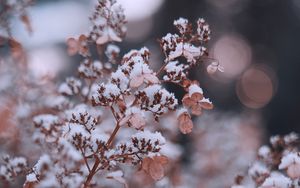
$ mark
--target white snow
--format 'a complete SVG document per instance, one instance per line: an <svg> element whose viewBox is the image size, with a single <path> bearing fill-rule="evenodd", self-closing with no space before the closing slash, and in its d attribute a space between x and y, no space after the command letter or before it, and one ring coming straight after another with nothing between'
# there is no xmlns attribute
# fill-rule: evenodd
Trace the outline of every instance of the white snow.
<svg viewBox="0 0 300 188"><path fill-rule="evenodd" d="M293 151L293 153L289 153L286 155L282 157L281 162L279 166L279 169L283 169L287 168L292 164L300 164L300 157L298 153L294 153Z"/></svg>
<svg viewBox="0 0 300 188"><path fill-rule="evenodd" d="M160 145L164 145L166 142L165 138L161 135L161 133L157 131L154 133L151 132L147 130L143 130L145 131L141 131L133 135L132 138L137 138L139 140L145 139L147 143L148 140L150 140L153 145L156 141L160 141L159 142Z"/></svg>
<svg viewBox="0 0 300 188"><path fill-rule="evenodd" d="M290 187L290 186L292 182L290 179L279 173L272 173L271 176L266 179L260 187L261 188L268 188L272 187L281 188L286 188Z"/></svg>

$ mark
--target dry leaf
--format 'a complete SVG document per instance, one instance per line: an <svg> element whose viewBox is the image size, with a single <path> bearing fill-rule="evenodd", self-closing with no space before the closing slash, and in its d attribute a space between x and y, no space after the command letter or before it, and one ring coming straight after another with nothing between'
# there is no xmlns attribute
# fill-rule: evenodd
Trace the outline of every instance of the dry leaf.
<svg viewBox="0 0 300 188"><path fill-rule="evenodd" d="M163 178L164 176L164 170L162 165L157 161L153 160L149 165L149 173L152 178L157 181Z"/></svg>
<svg viewBox="0 0 300 188"><path fill-rule="evenodd" d="M193 128L193 123L191 119L191 118L188 113L184 113L178 116L179 128L182 133L185 134L191 133Z"/></svg>
<svg viewBox="0 0 300 188"><path fill-rule="evenodd" d="M137 129L138 130L142 129L145 125L146 124L145 120L141 115L136 113L137 114L132 114L130 119L129 120L129 121L133 127Z"/></svg>

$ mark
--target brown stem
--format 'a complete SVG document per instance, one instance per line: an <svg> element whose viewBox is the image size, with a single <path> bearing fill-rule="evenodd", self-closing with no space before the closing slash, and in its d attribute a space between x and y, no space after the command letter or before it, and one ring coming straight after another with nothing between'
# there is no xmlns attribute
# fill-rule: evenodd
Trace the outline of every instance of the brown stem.
<svg viewBox="0 0 300 188"><path fill-rule="evenodd" d="M100 163L100 161L97 155L95 155L96 157L96 159L92 169L91 169L89 174L84 184L84 188L88 188L93 177L97 172L99 170L97 170ZM120 129L119 122L116 116L115 111L113 107L111 107L112 112L114 116L115 117L117 122L116 126L113 131L109 139L106 144L107 148L110 148L111 145L119 129Z"/></svg>
<svg viewBox="0 0 300 188"><path fill-rule="evenodd" d="M117 122L117 124L114 130L113 131L113 132L110 137L108 141L107 142L107 148L110 148L111 145L119 129L120 129L119 122Z"/></svg>
<svg viewBox="0 0 300 188"><path fill-rule="evenodd" d="M81 146L80 149L82 155L84 159L84 161L87 167L89 172L91 172L91 170L86 157L85 158L84 152Z"/></svg>
<svg viewBox="0 0 300 188"><path fill-rule="evenodd" d="M97 171L97 169L100 163L100 161L98 157L96 157L96 159L92 169L87 177L87 178L84 184L84 188L88 188L93 177L96 173Z"/></svg>
<svg viewBox="0 0 300 188"><path fill-rule="evenodd" d="M156 75L158 76L164 69L168 63L164 63L164 65L157 71Z"/></svg>

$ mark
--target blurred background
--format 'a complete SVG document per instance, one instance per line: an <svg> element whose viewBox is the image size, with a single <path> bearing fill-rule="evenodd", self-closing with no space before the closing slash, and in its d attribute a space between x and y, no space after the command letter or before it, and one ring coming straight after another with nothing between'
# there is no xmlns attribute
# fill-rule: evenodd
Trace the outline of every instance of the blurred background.
<svg viewBox="0 0 300 188"><path fill-rule="evenodd" d="M181 160L186 164L191 164L190 168L186 165L188 173L182 173L187 183L194 181L191 177L197 176L202 187L222 187L222 182L232 183L233 177L239 172L244 171L255 156L255 149L271 135L300 131L299 119L300 91L298 87L300 79L300 51L298 47L300 43L300 0L180 0L118 0L124 7L128 22L128 31L124 42L119 44L121 49L121 55L132 49L139 49L144 46L148 47L151 53L150 60L152 68L156 70L162 65L164 57L160 50L158 39L169 33L176 33L172 22L180 17L186 18L195 23L198 18L204 18L210 25L212 32L211 40L208 44L209 56L217 60L225 69L224 73L219 72L210 76L205 69L210 62L203 62L204 66L199 66L192 71L192 78L198 80L206 96L214 103L215 107L211 112L206 112L199 119L195 119L195 132L189 136L184 136L175 132L183 151L191 155L181 155ZM36 0L34 5L28 8L28 15L30 19L33 31L30 35L19 19L13 17L11 22L12 34L27 49L29 67L35 79L43 81L45 77L58 83L67 76L73 75L81 59L78 55L71 57L67 55L66 40L70 37L76 37L89 30L90 23L88 17L91 15L97 0ZM9 103L2 101L3 95L0 99L0 145L0 153L5 151L4 146L7 141L4 133L13 128L9 123L2 121L12 115L6 109ZM0 93L4 93L11 84L11 77L6 75L8 70L0 68ZM180 97L184 94L180 89L172 85L165 86ZM164 128L176 131L173 127L168 126L172 120L168 119L162 122ZM2 59L1 55L6 53L5 49L0 49L0 66ZM20 148L14 149L21 153ZM223 181L212 181L215 179Z"/></svg>
<svg viewBox="0 0 300 188"><path fill-rule="evenodd" d="M228 112L258 114L269 135L287 133L293 131L299 131L300 127L298 118L300 101L300 91L298 87L300 64L299 46L300 38L300 0L283 1L279 0L197 0L174 1L160 0L119 0L124 7L128 20L128 30L125 42L121 44L122 54L133 48L140 48L146 45L152 52L151 61L157 64L162 63L162 57L157 40L169 32L174 33L173 20L182 17L194 22L200 17L205 18L210 25L212 32L212 38L208 47L210 56L218 60L225 69L225 73L219 73L211 76L205 73L205 68L200 67L192 73L199 82L215 105L217 110ZM32 69L36 70L36 77L51 75L57 79L57 75L63 76L71 72L76 66L76 57L72 59L66 55L66 39L71 36L76 36L87 31L89 26L88 19L96 1L76 0L37 0L34 6L28 9L33 31L30 36L22 24L18 21L13 22L13 35L29 50L30 62ZM177 89L170 86L171 90Z"/></svg>

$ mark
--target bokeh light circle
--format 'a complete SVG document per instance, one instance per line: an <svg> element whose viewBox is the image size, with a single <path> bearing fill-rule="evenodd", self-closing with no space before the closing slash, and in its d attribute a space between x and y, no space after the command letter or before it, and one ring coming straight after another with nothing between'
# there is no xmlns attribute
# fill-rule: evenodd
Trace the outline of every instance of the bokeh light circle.
<svg viewBox="0 0 300 188"><path fill-rule="evenodd" d="M236 85L236 92L238 97L242 104L249 108L256 109L258 109L263 107L268 104L274 95L276 91L277 85L277 79L274 72L270 67L264 66L260 65L262 66L254 66L250 68L242 74Z"/></svg>
<svg viewBox="0 0 300 188"><path fill-rule="evenodd" d="M212 52L212 56L219 61L220 65L224 67L225 71L221 74L218 74L219 78L215 78L218 80L223 81L230 81L234 79L238 76L248 67L251 62L252 56L252 51L250 45L240 36L236 34L232 34L228 35L225 35L222 37L214 44Z"/></svg>

